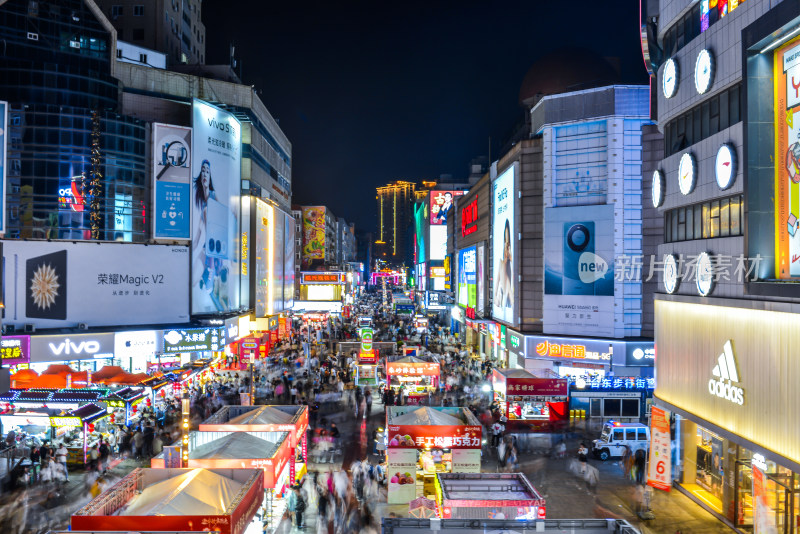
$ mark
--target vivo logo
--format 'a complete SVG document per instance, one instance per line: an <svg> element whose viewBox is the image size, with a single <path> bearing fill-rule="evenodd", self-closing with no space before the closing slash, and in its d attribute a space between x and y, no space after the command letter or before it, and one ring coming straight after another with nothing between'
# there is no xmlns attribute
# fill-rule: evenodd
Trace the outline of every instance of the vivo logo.
<svg viewBox="0 0 800 534"><path fill-rule="evenodd" d="M49 343L49 346L52 353L57 356L64 354L65 355L86 353L87 354L96 354L100 349L100 344L96 341L82 341L77 344L67 338L59 344Z"/></svg>
<svg viewBox="0 0 800 534"><path fill-rule="evenodd" d="M229 339L233 339L238 337L238 326L237 324L233 324L228 326L227 333Z"/></svg>

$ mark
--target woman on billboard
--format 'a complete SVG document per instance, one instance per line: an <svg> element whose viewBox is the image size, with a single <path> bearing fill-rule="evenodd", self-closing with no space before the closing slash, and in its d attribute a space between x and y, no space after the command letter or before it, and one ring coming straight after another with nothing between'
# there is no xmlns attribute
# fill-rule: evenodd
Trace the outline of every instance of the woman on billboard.
<svg viewBox="0 0 800 534"><path fill-rule="evenodd" d="M202 292L208 294L218 311L224 311L228 309L227 299L222 288L226 286L227 268L223 260L226 254L221 254L223 245L220 239L216 239L214 229L220 221L213 221L214 217L209 212L209 206L219 206L210 173L210 163L207 159L202 161L200 173L194 180L194 208L200 212L199 222L192 242L193 260L192 270L193 276L193 287L199 288ZM225 249L227 240L225 239ZM211 210L215 212L220 210Z"/></svg>
<svg viewBox="0 0 800 534"><path fill-rule="evenodd" d="M510 225L509 220L505 220L502 255L498 264L496 278L496 286L494 297L494 306L500 308L512 308L514 300L514 287L512 281L512 259Z"/></svg>

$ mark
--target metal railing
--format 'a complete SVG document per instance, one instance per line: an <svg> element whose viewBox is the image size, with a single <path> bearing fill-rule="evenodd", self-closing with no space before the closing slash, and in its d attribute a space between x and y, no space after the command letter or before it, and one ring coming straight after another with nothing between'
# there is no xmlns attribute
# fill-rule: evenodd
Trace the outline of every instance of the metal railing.
<svg viewBox="0 0 800 534"><path fill-rule="evenodd" d="M108 516L112 515L130 501L134 496L142 483L144 473L141 468L137 468L113 486L73 514L77 516Z"/></svg>

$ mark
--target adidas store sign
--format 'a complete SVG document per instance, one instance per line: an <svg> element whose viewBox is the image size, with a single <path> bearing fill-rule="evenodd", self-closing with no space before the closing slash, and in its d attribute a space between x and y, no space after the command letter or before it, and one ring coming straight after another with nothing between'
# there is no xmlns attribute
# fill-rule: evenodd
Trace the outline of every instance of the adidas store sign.
<svg viewBox="0 0 800 534"><path fill-rule="evenodd" d="M744 392L742 388L732 384L732 382L738 383L739 379L734 359L731 341L729 340L725 342L723 353L718 356L718 364L713 368L712 372L713 376L719 379L711 378L708 383L709 392L713 395L730 401L731 402L740 405L744 405Z"/></svg>

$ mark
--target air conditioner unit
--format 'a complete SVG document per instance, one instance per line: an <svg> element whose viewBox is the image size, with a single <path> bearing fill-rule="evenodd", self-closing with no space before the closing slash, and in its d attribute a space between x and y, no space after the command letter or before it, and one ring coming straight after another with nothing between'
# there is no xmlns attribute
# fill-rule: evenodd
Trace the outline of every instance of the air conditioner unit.
<svg viewBox="0 0 800 534"><path fill-rule="evenodd" d="M79 323L78 326L79 330L88 330L88 324L84 323Z"/></svg>
<svg viewBox="0 0 800 534"><path fill-rule="evenodd" d="M2 333L5 334L13 334L16 330L15 326L11 324L6 324L2 325Z"/></svg>
<svg viewBox="0 0 800 534"><path fill-rule="evenodd" d="M33 333L37 330L36 329L35 325L31 324L26 324L25 323L24 328L25 333Z"/></svg>
<svg viewBox="0 0 800 534"><path fill-rule="evenodd" d="M38 33L32 32L28 32L27 35L27 39L35 41L38 41L39 39Z"/></svg>

